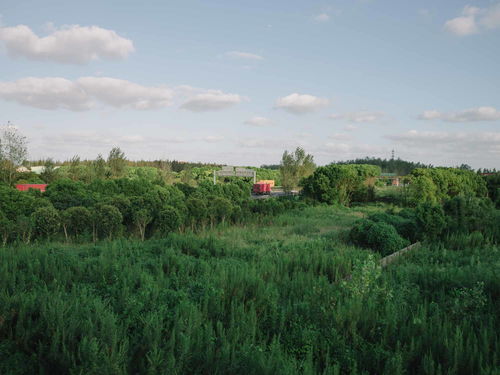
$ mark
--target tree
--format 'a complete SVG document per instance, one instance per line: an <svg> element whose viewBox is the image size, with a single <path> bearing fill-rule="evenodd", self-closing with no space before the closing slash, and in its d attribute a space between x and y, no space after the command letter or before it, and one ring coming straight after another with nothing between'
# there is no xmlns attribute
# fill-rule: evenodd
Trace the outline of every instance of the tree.
<svg viewBox="0 0 500 375"><path fill-rule="evenodd" d="M191 186L195 185L195 180L193 174L192 168L189 167L185 169L180 173L181 175L180 179L181 183Z"/></svg>
<svg viewBox="0 0 500 375"><path fill-rule="evenodd" d="M81 172L80 168L80 158L77 154L70 159L70 164L69 168L68 173L71 179L75 181L79 180Z"/></svg>
<svg viewBox="0 0 500 375"><path fill-rule="evenodd" d="M126 164L126 160L124 152L118 147L113 147L108 156L108 165L110 169L112 176L118 178L123 176L125 171Z"/></svg>
<svg viewBox="0 0 500 375"><path fill-rule="evenodd" d="M145 238L145 234L147 225L151 222L153 218L150 211L147 209L139 209L141 210L134 211L133 214L133 220L139 231L140 237L143 242Z"/></svg>
<svg viewBox="0 0 500 375"><path fill-rule="evenodd" d="M416 219L418 227L421 232L425 237L433 239L437 238L444 230L446 225L446 219L443 208L440 204L436 204L425 202L418 205L415 210Z"/></svg>
<svg viewBox="0 0 500 375"><path fill-rule="evenodd" d="M49 184L53 182L56 179L57 175L57 171L55 167L56 167L54 161L50 158L49 158L45 160L44 165L44 169L42 173L41 172L41 177L45 182Z"/></svg>
<svg viewBox="0 0 500 375"><path fill-rule="evenodd" d="M224 224L225 222L226 217L230 216L233 209L233 207L232 203L228 199L221 197L216 197L212 202L210 208L210 210L214 212L214 214L215 218L219 220Z"/></svg>
<svg viewBox="0 0 500 375"><path fill-rule="evenodd" d="M191 197L186 202L188 213L188 219L191 224L192 229L194 230L196 224L201 223L203 227L205 219L207 215L207 208L205 203L202 199Z"/></svg>
<svg viewBox="0 0 500 375"><path fill-rule="evenodd" d="M26 160L28 152L27 151L27 144L26 137L20 134L17 128L8 123L6 127L0 128L0 178L8 184L12 184L16 173L16 169Z"/></svg>
<svg viewBox="0 0 500 375"><path fill-rule="evenodd" d="M9 238L12 234L14 231L15 226L13 222L7 218L7 217L1 210L0 213L0 234L2 241L3 246L5 246Z"/></svg>
<svg viewBox="0 0 500 375"><path fill-rule="evenodd" d="M182 222L181 216L179 212L176 208L167 205L159 212L155 222L155 225L160 234L165 235L171 232L178 230Z"/></svg>
<svg viewBox="0 0 500 375"><path fill-rule="evenodd" d="M123 219L121 214L119 210L115 207L110 205L100 205L95 208L93 219L93 233L94 241L96 241L99 233L111 239L117 233L120 228Z"/></svg>
<svg viewBox="0 0 500 375"><path fill-rule="evenodd" d="M48 186L44 196L49 199L55 208L59 210L64 210L70 207L79 206L87 206L91 205L93 200L88 190L86 185L78 181L73 181L67 178L59 179Z"/></svg>
<svg viewBox="0 0 500 375"><path fill-rule="evenodd" d="M69 235L73 235L75 238L89 230L92 224L92 214L87 208L80 206L75 207L71 207L62 212L62 223L66 239L68 239Z"/></svg>
<svg viewBox="0 0 500 375"><path fill-rule="evenodd" d="M100 153L97 157L92 163L93 177L97 178L98 179L104 179L106 176L106 162Z"/></svg>
<svg viewBox="0 0 500 375"><path fill-rule="evenodd" d="M162 185L172 185L174 181L174 175L172 172L172 167L171 162L160 160L158 161L157 162L157 178L158 182Z"/></svg>
<svg viewBox="0 0 500 375"><path fill-rule="evenodd" d="M280 166L281 180L284 191L289 192L298 186L301 179L307 177L313 173L316 166L315 166L312 155L305 153L304 149L297 147L293 153L286 151L283 154Z"/></svg>
<svg viewBox="0 0 500 375"><path fill-rule="evenodd" d="M21 240L22 241L27 244L30 242L32 236L33 230L34 225L32 217L23 215L19 215L16 219L16 223L15 223L18 236Z"/></svg>
<svg viewBox="0 0 500 375"><path fill-rule="evenodd" d="M32 215L32 218L36 232L42 236L50 239L52 235L56 234L60 227L60 217L58 211L51 206L38 208Z"/></svg>
<svg viewBox="0 0 500 375"><path fill-rule="evenodd" d="M354 197L361 200L367 200L370 191L368 188L374 181L374 177L380 175L380 167L373 165L359 165L355 164L345 165L330 164L330 165L320 167L316 169L312 175L303 180L303 194L316 200L330 204L336 204L349 205Z"/></svg>

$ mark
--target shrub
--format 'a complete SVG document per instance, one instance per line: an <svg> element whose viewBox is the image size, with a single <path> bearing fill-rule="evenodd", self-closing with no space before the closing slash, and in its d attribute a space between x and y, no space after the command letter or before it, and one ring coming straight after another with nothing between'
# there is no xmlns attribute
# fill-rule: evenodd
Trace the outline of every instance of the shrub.
<svg viewBox="0 0 500 375"><path fill-rule="evenodd" d="M411 217L406 217L399 215L394 215L387 213L376 213L369 216L369 219L376 222L383 222L391 225L395 228L399 235L413 243L418 240L418 229L415 216Z"/></svg>
<svg viewBox="0 0 500 375"><path fill-rule="evenodd" d="M384 222L377 222L367 219L362 219L355 223L350 232L349 237L353 243L361 247L369 248L378 252L385 256L398 250L405 247L409 242L401 237L393 226Z"/></svg>
<svg viewBox="0 0 500 375"><path fill-rule="evenodd" d="M47 207L38 208L32 215L35 231L40 235L49 239L53 235L57 233L60 227L60 217L58 211L52 207L49 206Z"/></svg>
<svg viewBox="0 0 500 375"><path fill-rule="evenodd" d="M182 222L181 216L178 210L171 206L165 206L159 213L156 219L155 224L156 228L161 235L165 235L171 232L178 230Z"/></svg>
<svg viewBox="0 0 500 375"><path fill-rule="evenodd" d="M380 175L381 171L378 166L357 164L347 165L339 165L331 164L326 166L317 168L316 171L302 182L303 192L305 196L330 204L337 204L348 205L352 202L353 198L363 201L368 200L373 192L369 187L374 183L374 177Z"/></svg>
<svg viewBox="0 0 500 375"><path fill-rule="evenodd" d="M122 221L122 216L120 212L116 207L109 205L101 205L96 207L93 217L94 221L94 240L96 240L98 233L111 239L119 231Z"/></svg>
<svg viewBox="0 0 500 375"><path fill-rule="evenodd" d="M66 236L72 235L76 238L77 236L82 234L90 230L92 223L92 217L91 213L88 209L84 207L79 206L77 207L71 207L66 210L61 214L62 218L62 222L65 232Z"/></svg>
<svg viewBox="0 0 500 375"><path fill-rule="evenodd" d="M446 221L444 213L442 206L438 204L426 203L422 203L417 206L415 210L416 219L418 228L422 237L433 239L437 238L443 231L446 226Z"/></svg>

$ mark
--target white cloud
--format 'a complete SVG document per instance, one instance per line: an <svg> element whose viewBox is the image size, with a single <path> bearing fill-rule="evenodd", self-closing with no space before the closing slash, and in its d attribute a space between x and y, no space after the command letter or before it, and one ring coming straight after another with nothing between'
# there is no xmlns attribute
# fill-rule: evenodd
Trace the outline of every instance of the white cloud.
<svg viewBox="0 0 500 375"><path fill-rule="evenodd" d="M164 87L152 87L144 86L124 80L106 77L81 77L75 83L80 87L92 98L98 101L116 108L129 108L143 110L162 108L170 105L173 95L172 90Z"/></svg>
<svg viewBox="0 0 500 375"><path fill-rule="evenodd" d="M475 17L473 16L461 16L463 17L458 17L450 20L446 22L444 27L447 31L459 36L464 36L478 33L478 28L476 24Z"/></svg>
<svg viewBox="0 0 500 375"><path fill-rule="evenodd" d="M425 152L436 153L440 156L448 155L455 160L466 157L472 159L486 160L488 159L497 161L500 156L500 132L446 132L424 131L411 130L405 133L385 136L389 139L408 148Z"/></svg>
<svg viewBox="0 0 500 375"><path fill-rule="evenodd" d="M91 99L83 89L73 82L64 78L52 77L42 78L28 77L12 82L0 82L0 98L9 101L14 101L20 104L48 110L63 109L77 111L88 110L92 107Z"/></svg>
<svg viewBox="0 0 500 375"><path fill-rule="evenodd" d="M269 119L264 117L258 116L253 116L253 117L245 121L244 120L244 124L252 126L260 127L269 126L273 124L273 122Z"/></svg>
<svg viewBox="0 0 500 375"><path fill-rule="evenodd" d="M493 29L500 28L500 2L487 8L480 8L466 5L462 11L462 15L447 21L444 26L445 30L458 36L465 36L479 33L487 29Z"/></svg>
<svg viewBox="0 0 500 375"><path fill-rule="evenodd" d="M482 106L484 107L473 108L458 112L452 113L443 113L436 110L428 110L419 115L417 119L426 120L437 120L437 119L448 122L466 122L489 121L496 121L500 120L500 111L492 107Z"/></svg>
<svg viewBox="0 0 500 375"><path fill-rule="evenodd" d="M247 52L235 51L230 51L225 53L226 56L232 58L239 59L254 60L258 61L259 60L263 60L264 58L260 55L252 53Z"/></svg>
<svg viewBox="0 0 500 375"><path fill-rule="evenodd" d="M221 110L226 109L238 104L245 99L239 95L235 94L230 94L217 90L207 90L206 92L200 93L193 96L181 105L181 108L191 111L196 112L202 112L216 110Z"/></svg>
<svg viewBox="0 0 500 375"><path fill-rule="evenodd" d="M322 13L318 15L317 15L314 17L315 21L320 22L328 22L330 20L330 16L326 13Z"/></svg>
<svg viewBox="0 0 500 375"><path fill-rule="evenodd" d="M333 114L328 117L335 120L343 119L353 123L362 123L379 121L381 119L386 115L382 112L374 112L361 111L357 112L353 112L342 114Z"/></svg>
<svg viewBox="0 0 500 375"><path fill-rule="evenodd" d="M93 60L102 59L115 60L124 59L134 51L133 41L120 36L114 31L95 26L82 26L76 25L66 26L60 29L53 29L51 33L44 37L38 37L26 24L17 26L0 28L0 40L4 42L7 52L13 57L23 57L34 60L45 60L73 64L84 64Z"/></svg>
<svg viewBox="0 0 500 375"><path fill-rule="evenodd" d="M312 95L304 94L293 93L285 97L279 98L276 102L275 107L283 109L291 113L297 114L301 114L316 111L328 105L329 103L329 99L317 97Z"/></svg>
<svg viewBox="0 0 500 375"><path fill-rule="evenodd" d="M149 87L136 84L128 81L105 77L83 77L73 81L57 77L49 77L43 78L27 77L11 82L0 82L0 98L10 101L14 101L20 104L48 110L63 109L74 111L88 110L99 105L106 105L116 108L126 108L146 110L160 108L168 106L172 97L172 90L161 87Z"/></svg>
<svg viewBox="0 0 500 375"><path fill-rule="evenodd" d="M494 5L487 10L484 15L481 19L480 21L481 25L482 25L487 28L490 29L500 28L500 3Z"/></svg>
<svg viewBox="0 0 500 375"><path fill-rule="evenodd" d="M235 94L228 94L218 90L211 90L195 88L190 86L179 86L172 89L164 86L145 86L125 80L107 77L82 77L73 81L64 78L54 77L37 78L33 77L27 77L11 82L0 82L0 99L16 102L20 104L48 110L65 109L73 111L82 111L105 106L123 109L150 110L168 107L175 102L183 102L181 108L196 112L226 109L241 102L247 98Z"/></svg>

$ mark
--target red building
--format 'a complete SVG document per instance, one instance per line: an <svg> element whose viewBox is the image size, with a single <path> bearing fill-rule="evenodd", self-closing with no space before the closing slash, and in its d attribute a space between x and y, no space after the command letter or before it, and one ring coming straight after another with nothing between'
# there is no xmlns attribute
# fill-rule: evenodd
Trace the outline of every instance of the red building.
<svg viewBox="0 0 500 375"><path fill-rule="evenodd" d="M30 189L34 189L42 191L40 192L45 192L47 185L48 184L17 184L16 187L17 190L22 191L27 191Z"/></svg>

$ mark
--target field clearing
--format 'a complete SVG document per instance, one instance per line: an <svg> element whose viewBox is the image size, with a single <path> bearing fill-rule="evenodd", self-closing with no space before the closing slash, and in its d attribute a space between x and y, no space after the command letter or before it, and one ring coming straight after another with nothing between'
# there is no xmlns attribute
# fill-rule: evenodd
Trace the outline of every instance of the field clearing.
<svg viewBox="0 0 500 375"><path fill-rule="evenodd" d="M320 206L291 211L246 227L220 226L198 233L176 234L143 242L124 239L90 245L51 244L0 249L0 373L13 374L49 373L122 374L148 373L209 374L421 374L448 373L452 374L495 373L499 364L494 354L499 348L498 247L483 244L475 239L456 241L461 252L426 246L402 258L382 272L378 264L381 255L344 243L345 231L362 216L382 210L385 206L379 204L347 208Z"/></svg>

